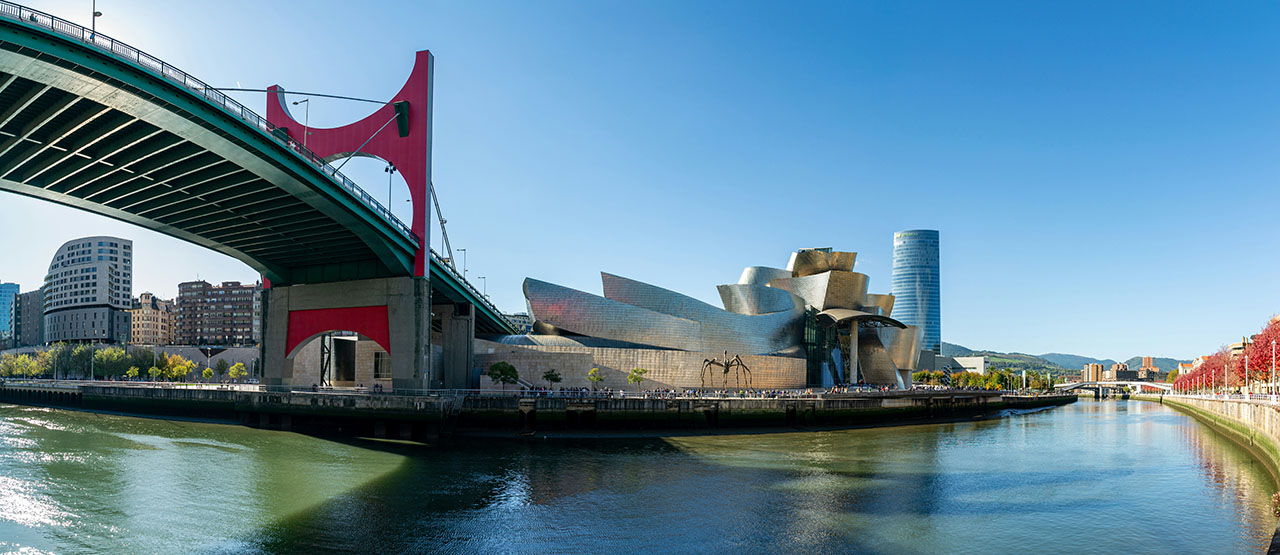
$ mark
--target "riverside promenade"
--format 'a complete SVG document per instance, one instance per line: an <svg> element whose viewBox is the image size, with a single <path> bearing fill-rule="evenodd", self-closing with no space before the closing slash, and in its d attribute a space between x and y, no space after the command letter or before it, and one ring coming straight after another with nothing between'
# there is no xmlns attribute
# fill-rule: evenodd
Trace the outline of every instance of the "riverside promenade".
<svg viewBox="0 0 1280 555"><path fill-rule="evenodd" d="M1075 402L1078 396L1067 394L1038 395L999 391L941 390L865 391L842 393L783 392L695 393L660 393L560 394L536 391L464 390L430 390L407 395L364 390L274 390L254 385L164 384L141 382L71 382L33 381L0 385L0 401L153 416L208 419L264 428L412 439L430 439L447 435L476 433L516 435L540 432L587 432L610 430L686 431L714 433L750 428L830 428L911 423L974 417L1014 408L1034 408Z"/></svg>

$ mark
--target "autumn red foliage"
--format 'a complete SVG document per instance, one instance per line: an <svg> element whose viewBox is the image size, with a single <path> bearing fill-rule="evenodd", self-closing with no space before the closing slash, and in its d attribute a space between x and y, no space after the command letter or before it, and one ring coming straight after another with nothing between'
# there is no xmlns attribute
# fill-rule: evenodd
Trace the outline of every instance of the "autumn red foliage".
<svg viewBox="0 0 1280 555"><path fill-rule="evenodd" d="M1242 387L1248 383L1271 380L1273 367L1273 340L1280 349L1280 320L1272 320L1254 337L1243 353L1232 359L1228 349L1224 347L1206 359L1196 370L1178 376L1174 383L1175 390L1184 391L1195 391L1204 388L1213 388L1222 387L1225 381L1227 386L1234 388Z"/></svg>

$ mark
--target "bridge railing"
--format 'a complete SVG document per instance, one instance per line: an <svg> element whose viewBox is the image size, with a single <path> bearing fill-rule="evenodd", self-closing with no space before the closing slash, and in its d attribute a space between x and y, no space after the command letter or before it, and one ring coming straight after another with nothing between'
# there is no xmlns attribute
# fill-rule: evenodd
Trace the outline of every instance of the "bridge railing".
<svg viewBox="0 0 1280 555"><path fill-rule="evenodd" d="M479 291L463 276L459 274L454 267L435 251L433 249L429 249L432 259L438 263L452 277L460 283L477 299L489 310L500 318L514 329L516 327L490 300L486 295Z"/></svg>
<svg viewBox="0 0 1280 555"><path fill-rule="evenodd" d="M373 197L327 162L297 141L291 139L262 117L232 98L184 72L149 54L105 35L52 15L4 0L0 0L0 16L21 22L46 28L58 34L110 53L119 58L150 70L200 96L274 139L299 155L335 181L340 186L390 223L403 235L419 247L419 241L410 228Z"/></svg>

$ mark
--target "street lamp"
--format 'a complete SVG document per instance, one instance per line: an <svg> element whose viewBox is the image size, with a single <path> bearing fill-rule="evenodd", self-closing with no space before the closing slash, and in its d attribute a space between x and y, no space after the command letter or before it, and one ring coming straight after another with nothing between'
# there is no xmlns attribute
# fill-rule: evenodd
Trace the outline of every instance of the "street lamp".
<svg viewBox="0 0 1280 555"><path fill-rule="evenodd" d="M384 168L384 172L388 173L388 195L387 208L389 211L391 207L392 193L392 176L396 173L397 169L394 164L388 163L386 167Z"/></svg>
<svg viewBox="0 0 1280 555"><path fill-rule="evenodd" d="M465 281L467 270L467 249L463 248L459 248L458 251L462 253L464 258L464 279Z"/></svg>
<svg viewBox="0 0 1280 555"><path fill-rule="evenodd" d="M307 145L307 139L310 134L309 129L309 98L298 101L291 102L294 105L306 104L304 118L304 144L303 142L304 149Z"/></svg>
<svg viewBox="0 0 1280 555"><path fill-rule="evenodd" d="M482 282L483 291L483 295L487 298L487 283L486 276L480 276L479 278Z"/></svg>
<svg viewBox="0 0 1280 555"><path fill-rule="evenodd" d="M91 29L91 39L96 36L96 18L103 16L102 12L96 10L96 0L93 0L91 10L92 8Z"/></svg>

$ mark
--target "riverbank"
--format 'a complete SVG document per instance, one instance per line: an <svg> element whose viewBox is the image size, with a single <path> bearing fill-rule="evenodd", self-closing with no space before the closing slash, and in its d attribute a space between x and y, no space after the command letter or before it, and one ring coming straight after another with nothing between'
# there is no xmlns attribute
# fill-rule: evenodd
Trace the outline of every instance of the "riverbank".
<svg viewBox="0 0 1280 555"><path fill-rule="evenodd" d="M82 385L8 384L0 387L0 401L148 416L213 419L260 428L427 441L451 435L526 437L534 433L589 436L616 432L653 434L727 434L761 430L811 430L951 421L989 414L1008 409L1028 409L1076 402L1075 395L1018 395L992 391L914 391L860 394L831 394L800 398L679 397L671 398L587 398L510 395L444 394L409 396L349 392L271 392L245 389L183 388L124 385Z"/></svg>
<svg viewBox="0 0 1280 555"><path fill-rule="evenodd" d="M1210 399L1180 396L1131 395L1130 399L1156 402L1186 413L1247 450L1265 467L1276 484L1280 486L1280 407L1266 402L1237 399ZM1267 554L1280 555L1280 522L1278 521Z"/></svg>
<svg viewBox="0 0 1280 555"><path fill-rule="evenodd" d="M1158 404L1083 401L1046 409L1008 410L962 422L796 433L762 427L747 435L714 434L607 440L453 440L424 444L268 431L247 427L133 418L0 403L0 470L7 499L20 509L0 514L4 550L76 554L202 552L218 553L345 552L402 553L579 552L700 552L867 553L1001 553L1089 551L1095 553L1263 553L1275 523L1266 504L1273 484L1266 470L1248 452L1185 414ZM1141 515L1159 515L1160 526L1141 525Z"/></svg>

